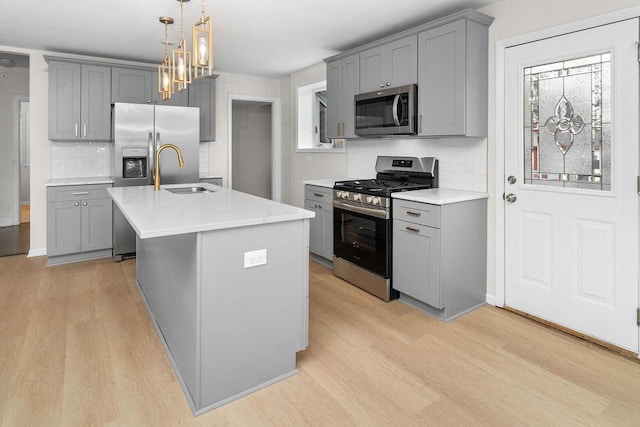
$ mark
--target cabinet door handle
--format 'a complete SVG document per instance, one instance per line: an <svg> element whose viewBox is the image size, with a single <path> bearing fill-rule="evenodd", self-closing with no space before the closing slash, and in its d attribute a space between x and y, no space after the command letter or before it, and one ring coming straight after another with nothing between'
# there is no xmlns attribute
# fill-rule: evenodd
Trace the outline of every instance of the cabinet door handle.
<svg viewBox="0 0 640 427"><path fill-rule="evenodd" d="M78 207L76 206L79 206L79 202L75 202L74 205L74 206Z"/></svg>
<svg viewBox="0 0 640 427"><path fill-rule="evenodd" d="M337 125L337 135L340 136L341 136L341 122L338 122Z"/></svg>
<svg viewBox="0 0 640 427"><path fill-rule="evenodd" d="M422 133L422 126L423 116L421 115L419 115L419 123L418 125L419 129L419 133Z"/></svg>
<svg viewBox="0 0 640 427"><path fill-rule="evenodd" d="M88 195L89 193L89 191L83 191L79 192L74 192L71 194L75 196L82 195Z"/></svg>
<svg viewBox="0 0 640 427"><path fill-rule="evenodd" d="M413 232L419 233L420 231L420 229L415 228L407 226L406 225L406 230Z"/></svg>
<svg viewBox="0 0 640 427"><path fill-rule="evenodd" d="M324 194L318 193L314 193L313 192L314 196L319 197L324 197Z"/></svg>
<svg viewBox="0 0 640 427"><path fill-rule="evenodd" d="M410 211L406 211L406 214L412 216L418 217L421 216L421 213Z"/></svg>
<svg viewBox="0 0 640 427"><path fill-rule="evenodd" d="M87 135L87 125L85 122L83 125L83 136L86 137Z"/></svg>
<svg viewBox="0 0 640 427"><path fill-rule="evenodd" d="M76 122L74 125L74 131L75 137L78 137L78 125Z"/></svg>

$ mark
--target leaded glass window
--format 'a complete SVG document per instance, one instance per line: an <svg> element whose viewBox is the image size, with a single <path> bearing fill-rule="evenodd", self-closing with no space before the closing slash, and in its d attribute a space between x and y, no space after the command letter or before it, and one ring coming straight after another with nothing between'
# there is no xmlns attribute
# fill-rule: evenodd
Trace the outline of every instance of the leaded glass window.
<svg viewBox="0 0 640 427"><path fill-rule="evenodd" d="M528 184L611 191L611 53L607 53L524 68L524 181Z"/></svg>

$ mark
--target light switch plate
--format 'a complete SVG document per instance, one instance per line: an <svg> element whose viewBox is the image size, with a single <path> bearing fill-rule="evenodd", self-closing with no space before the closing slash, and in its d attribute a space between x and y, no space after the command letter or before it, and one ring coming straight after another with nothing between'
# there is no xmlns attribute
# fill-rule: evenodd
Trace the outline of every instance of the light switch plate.
<svg viewBox="0 0 640 427"><path fill-rule="evenodd" d="M266 249L262 249L258 250L244 253L244 268L248 268L267 264L267 256Z"/></svg>

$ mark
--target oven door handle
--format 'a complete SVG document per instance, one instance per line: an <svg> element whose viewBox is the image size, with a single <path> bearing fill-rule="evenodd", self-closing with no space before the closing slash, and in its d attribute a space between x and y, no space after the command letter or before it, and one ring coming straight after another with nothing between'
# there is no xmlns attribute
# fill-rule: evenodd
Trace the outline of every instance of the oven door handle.
<svg viewBox="0 0 640 427"><path fill-rule="evenodd" d="M386 210L382 210L373 208L369 208L361 206L357 206L349 204L336 200L334 200L333 203L334 208L338 208L345 211L349 211L371 216L382 219L389 219L389 212Z"/></svg>

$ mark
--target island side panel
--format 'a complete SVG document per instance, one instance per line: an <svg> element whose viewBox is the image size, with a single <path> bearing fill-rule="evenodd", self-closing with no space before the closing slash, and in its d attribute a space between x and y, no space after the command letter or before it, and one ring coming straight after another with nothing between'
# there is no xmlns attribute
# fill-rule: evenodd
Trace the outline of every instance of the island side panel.
<svg viewBox="0 0 640 427"><path fill-rule="evenodd" d="M296 372L296 352L306 348L308 330L308 219L295 221L257 225L202 233L201 244L201 401L202 407L220 405ZM266 265L244 268L244 253L266 249Z"/></svg>
<svg viewBox="0 0 640 427"><path fill-rule="evenodd" d="M137 239L137 280L154 318L164 338L179 372L187 387L193 401L197 401L196 337L197 313L197 233L147 239Z"/></svg>

